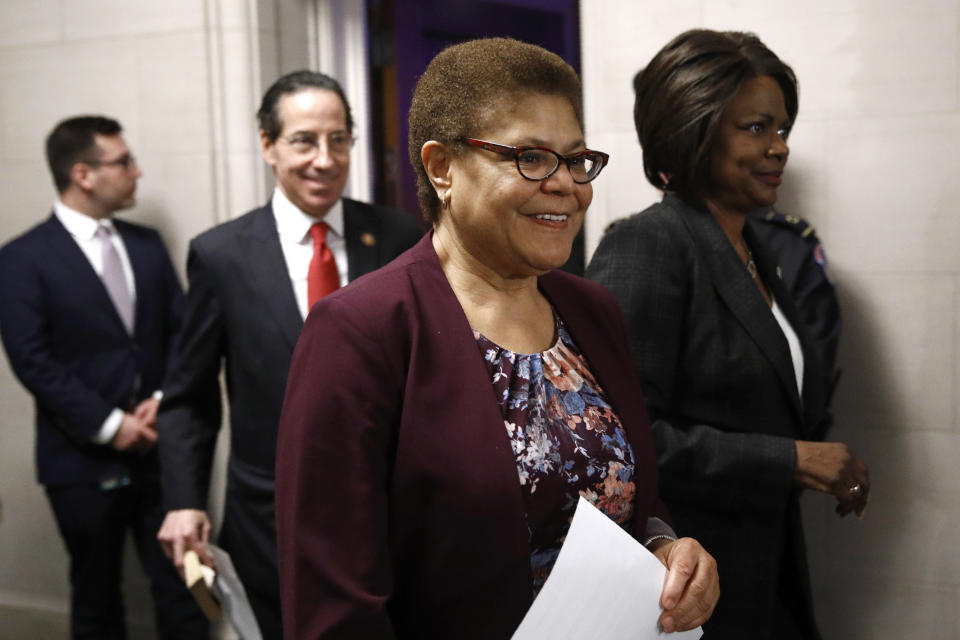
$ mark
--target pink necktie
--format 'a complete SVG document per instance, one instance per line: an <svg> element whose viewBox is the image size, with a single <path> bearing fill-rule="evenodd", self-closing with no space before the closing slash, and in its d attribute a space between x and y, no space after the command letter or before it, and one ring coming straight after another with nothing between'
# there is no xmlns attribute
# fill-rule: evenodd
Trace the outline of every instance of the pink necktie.
<svg viewBox="0 0 960 640"><path fill-rule="evenodd" d="M134 316L134 307L131 294L128 288L119 254L111 239L110 229L103 225L99 225L96 234L101 244L102 269L103 268L101 279L110 297L128 332L133 334Z"/></svg>

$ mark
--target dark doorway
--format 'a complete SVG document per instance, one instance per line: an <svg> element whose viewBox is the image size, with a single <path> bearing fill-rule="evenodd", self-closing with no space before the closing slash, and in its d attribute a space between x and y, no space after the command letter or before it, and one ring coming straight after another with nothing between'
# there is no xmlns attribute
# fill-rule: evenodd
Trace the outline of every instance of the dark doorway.
<svg viewBox="0 0 960 640"><path fill-rule="evenodd" d="M448 45L479 37L507 36L539 45L559 55L579 72L580 64L578 0L367 0L371 45L372 140L374 152L374 194L376 202L395 207L421 218L416 196L415 175L407 158L407 118L410 99L417 79L434 55ZM571 258L563 268L580 275L584 269L584 245L582 229L575 242Z"/></svg>

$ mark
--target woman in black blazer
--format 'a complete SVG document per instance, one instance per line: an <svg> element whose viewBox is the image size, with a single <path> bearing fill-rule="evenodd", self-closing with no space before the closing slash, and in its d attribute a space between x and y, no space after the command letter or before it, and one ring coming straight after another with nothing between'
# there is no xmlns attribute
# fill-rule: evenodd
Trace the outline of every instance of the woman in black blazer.
<svg viewBox="0 0 960 640"><path fill-rule="evenodd" d="M870 493L867 467L842 443L815 442L822 434L827 382L780 276L776 261L755 232L747 213L774 204L788 153L786 139L797 112L797 86L793 71L751 34L694 30L674 38L635 79L635 119L648 180L666 193L662 202L609 228L595 253L586 275L607 286L624 308L651 417L660 464L661 493L683 534L697 537L718 560L722 594L713 618L705 626L706 638L820 638L813 615L798 497L803 487L835 494L838 514L862 513Z"/></svg>

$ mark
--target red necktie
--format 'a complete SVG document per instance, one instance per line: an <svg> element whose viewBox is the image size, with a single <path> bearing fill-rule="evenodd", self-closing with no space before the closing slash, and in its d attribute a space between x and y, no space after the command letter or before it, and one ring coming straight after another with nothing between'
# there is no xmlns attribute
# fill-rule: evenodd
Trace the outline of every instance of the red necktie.
<svg viewBox="0 0 960 640"><path fill-rule="evenodd" d="M333 254L326 242L326 236L329 226L324 221L311 225L310 234L313 240L314 250L313 256L309 264L307 278L308 308L312 308L316 301L339 288L340 280L335 259Z"/></svg>

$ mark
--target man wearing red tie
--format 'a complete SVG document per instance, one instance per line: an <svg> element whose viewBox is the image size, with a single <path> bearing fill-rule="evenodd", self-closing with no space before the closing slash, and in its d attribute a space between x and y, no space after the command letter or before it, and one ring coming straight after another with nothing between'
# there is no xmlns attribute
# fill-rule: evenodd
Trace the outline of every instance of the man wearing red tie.
<svg viewBox="0 0 960 640"><path fill-rule="evenodd" d="M169 556L181 568L183 551L193 548L202 554L211 530L206 508L213 453L222 413L218 376L224 363L230 407L231 442L224 518L219 543L230 552L265 639L282 638L274 518L274 464L277 430L291 355L307 312L317 299L393 259L416 242L420 235L413 217L401 212L341 198L349 169L354 124L341 85L324 74L300 70L281 77L265 94L258 113L262 156L274 171L276 188L269 204L203 233L191 242L187 265L189 284L179 357L165 385L158 423L163 485L168 511L158 536Z"/></svg>

